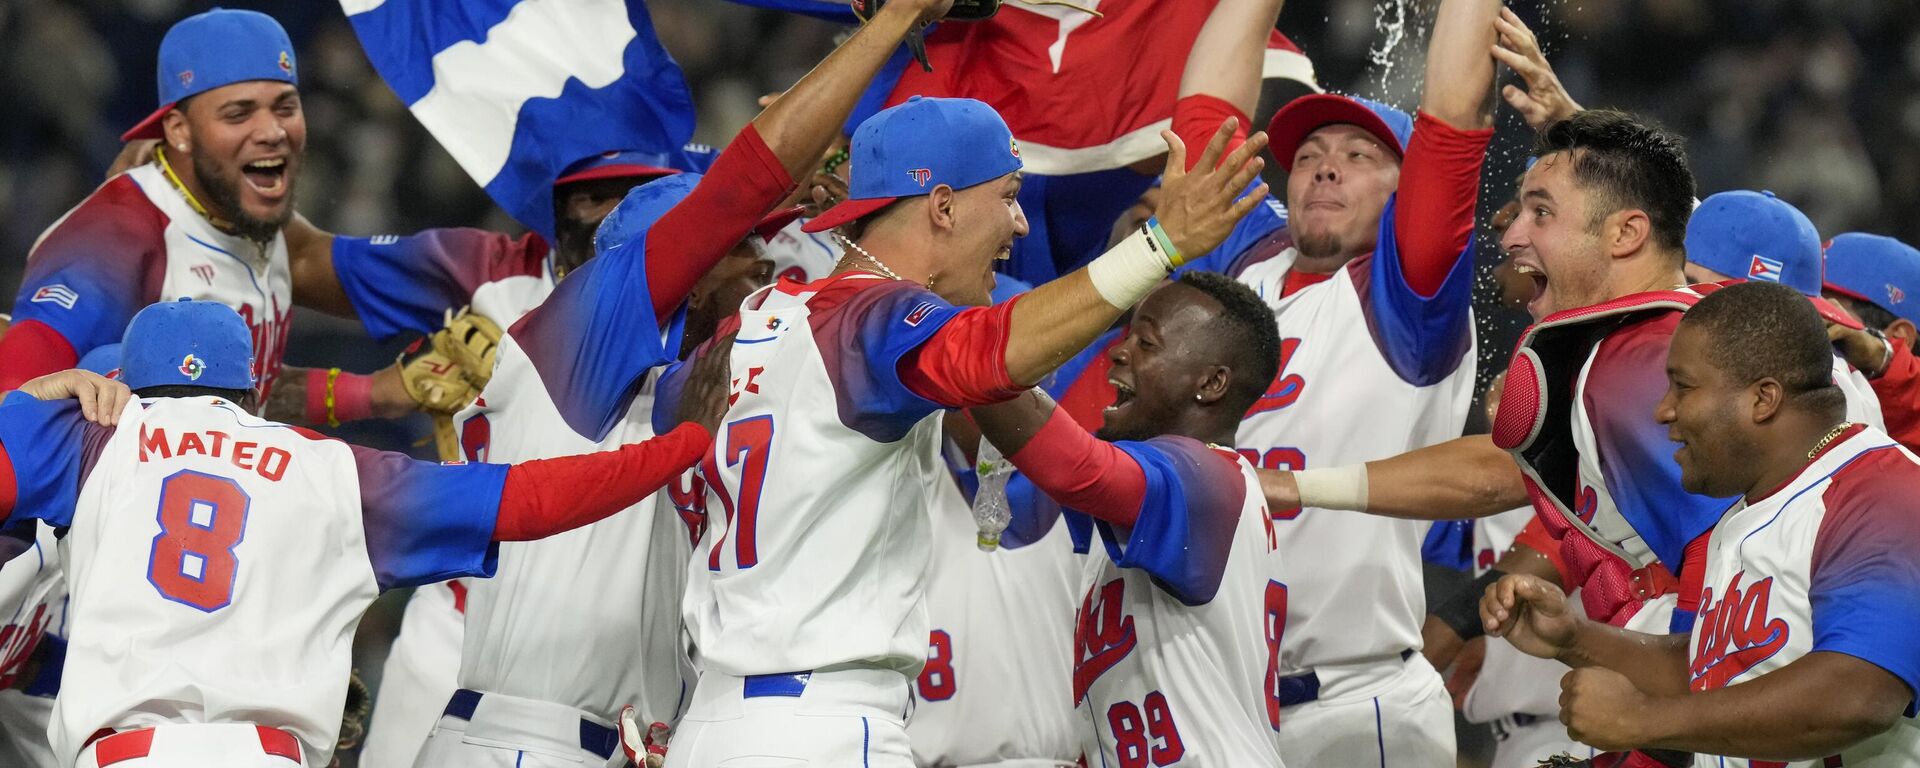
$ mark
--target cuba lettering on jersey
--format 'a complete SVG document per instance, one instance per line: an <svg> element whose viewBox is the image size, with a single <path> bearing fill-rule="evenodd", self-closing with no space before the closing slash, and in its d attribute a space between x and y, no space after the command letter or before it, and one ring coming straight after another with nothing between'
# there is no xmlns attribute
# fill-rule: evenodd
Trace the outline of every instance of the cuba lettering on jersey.
<svg viewBox="0 0 1920 768"><path fill-rule="evenodd" d="M16 392L0 404L0 448L6 449L22 488L12 515L68 528L69 646L51 734L56 754L71 762L95 731L178 723L243 722L283 728L299 738L308 764L325 765L336 741L358 618L381 590L492 573L492 535L505 468L485 465L439 466L339 443L251 416L218 398L154 399L131 402L113 431L85 424L72 402L43 403Z"/></svg>
<svg viewBox="0 0 1920 768"><path fill-rule="evenodd" d="M710 482L709 523L691 561L684 617L705 669L738 676L801 671L850 662L875 663L915 677L925 662L930 628L924 596L931 541L927 477L942 476L940 406L916 394L899 379L898 361L957 315L954 306L919 287L863 273L849 273L807 285L780 282L748 297L739 314L740 329L731 350L731 404L702 470Z"/></svg>
<svg viewBox="0 0 1920 768"><path fill-rule="evenodd" d="M1912 490L1920 480L1920 460L1878 429L1856 425L1793 478L1758 502L1735 504L1713 529L1707 554L1701 606L1689 646L1690 688L1699 691L1723 688L1763 676L1816 651L1841 653L1875 664L1906 683L1910 691L1920 690L1920 638L1912 630L1920 618L1920 567L1912 558L1920 543L1920 518L1912 514ZM1761 768L1844 766L1848 768L1888 768L1920 764L1920 727L1913 702L1891 729L1823 760L1787 763L1727 758L1702 758L1715 765ZM1809 708L1822 706L1818 700L1800 703Z"/></svg>
<svg viewBox="0 0 1920 768"><path fill-rule="evenodd" d="M932 558L926 598L931 625L926 660L914 687L916 705L907 727L917 765L984 765L1007 760L1049 760L1071 766L1081 755L1080 727L1071 699L1072 653L1070 627L1081 596L1082 563L1056 511L1037 541L1024 542L1005 535L1001 548L985 553L976 545L977 530L970 507L951 476L945 473L929 479L933 533Z"/></svg>
<svg viewBox="0 0 1920 768"><path fill-rule="evenodd" d="M1282 340L1281 369L1266 394L1251 409L1237 432L1237 448L1261 469L1300 469L1349 465L1388 457L1460 436L1473 394L1475 344L1471 311L1472 258L1464 256L1434 297L1421 297L1404 283L1393 237L1394 210L1391 202L1383 215L1377 252L1354 260L1327 280L1281 295L1298 250L1292 249L1246 267L1239 277L1273 308ZM1402 651L1420 646L1420 625L1426 609L1419 552L1428 527L1424 522L1310 509L1274 510L1281 531L1282 581L1291 588L1290 621L1282 660L1288 675L1328 664L1398 658Z"/></svg>
<svg viewBox="0 0 1920 768"><path fill-rule="evenodd" d="M185 298L219 302L234 308L251 328L256 353L254 367L259 402L264 403L280 370L292 309L291 274L284 234L264 244L222 232L190 206L157 165L141 165L108 181L44 232L33 246L14 311L14 323L32 320L47 324L66 339L80 358L96 347L119 342L133 315L148 304Z"/></svg>
<svg viewBox="0 0 1920 768"><path fill-rule="evenodd" d="M1135 767L1176 765L1279 766L1281 648L1287 625L1289 586L1275 577L1280 570L1276 523L1269 514L1252 465L1241 456L1182 437L1161 437L1142 442L1114 443L1139 463L1147 479L1146 497L1134 526L1126 530L1095 520L1098 538L1085 563L1087 589L1075 626L1074 700L1089 725L1082 731L1089 764Z"/></svg>

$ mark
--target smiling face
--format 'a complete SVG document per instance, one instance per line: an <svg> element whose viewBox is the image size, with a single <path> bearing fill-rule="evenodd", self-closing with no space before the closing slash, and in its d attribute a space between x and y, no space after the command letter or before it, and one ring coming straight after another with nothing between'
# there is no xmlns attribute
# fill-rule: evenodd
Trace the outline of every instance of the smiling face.
<svg viewBox="0 0 1920 768"><path fill-rule="evenodd" d="M1330 124L1312 132L1295 150L1287 184L1289 227L1302 256L1325 257L1366 251L1375 245L1381 215L1399 180L1400 164L1394 153L1366 130L1351 124Z"/></svg>
<svg viewBox="0 0 1920 768"><path fill-rule="evenodd" d="M1106 440L1143 440L1168 432L1183 411L1196 405L1196 397L1209 373L1220 365L1208 347L1212 322L1223 311L1219 302L1199 290L1179 283L1163 284L1139 304L1125 337L1107 352L1112 364L1108 381L1116 389L1116 400L1104 411L1104 424L1097 436Z"/></svg>
<svg viewBox="0 0 1920 768"><path fill-rule="evenodd" d="M1501 239L1501 249L1511 257L1514 271L1533 282L1533 294L1526 307L1536 320L1561 311L1593 305L1614 298L1609 291L1610 258L1590 213L1591 195L1574 180L1570 153L1561 152L1543 156L1522 179L1520 211Z"/></svg>
<svg viewBox="0 0 1920 768"><path fill-rule="evenodd" d="M1655 410L1655 419L1668 428L1668 437L1681 445L1673 456L1682 470L1681 483L1688 492L1717 497L1743 493L1751 484L1752 458L1757 455L1753 438L1741 428L1744 419L1740 405L1752 384L1733 380L1709 359L1709 335L1700 329L1683 324L1673 333L1666 370L1670 386Z"/></svg>
<svg viewBox="0 0 1920 768"><path fill-rule="evenodd" d="M981 184L951 192L950 200L952 246L942 250L940 264L932 276L934 293L959 306L985 306L991 303L991 292L995 284L993 270L994 261L1009 258L1014 239L1027 235L1029 225L1017 197L1022 185L1020 173L1015 172ZM939 204L941 195L929 195L929 203Z"/></svg>
<svg viewBox="0 0 1920 768"><path fill-rule="evenodd" d="M212 215L231 222L238 233L256 240L271 239L293 214L293 189L304 155L306 127L298 91L293 85L275 81L247 81L213 89L189 98L182 109L170 111L164 121L164 140L172 153L186 153L188 169L175 168L192 187L197 186Z"/></svg>

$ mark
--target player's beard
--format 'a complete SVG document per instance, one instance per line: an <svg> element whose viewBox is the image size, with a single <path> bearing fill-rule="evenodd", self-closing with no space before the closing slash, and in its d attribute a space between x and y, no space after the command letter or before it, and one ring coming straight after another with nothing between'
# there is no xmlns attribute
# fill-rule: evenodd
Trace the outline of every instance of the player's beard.
<svg viewBox="0 0 1920 768"><path fill-rule="evenodd" d="M554 256L555 268L559 274L564 275L578 268L593 256L594 251L593 240L600 221L587 222L563 215L556 218L556 244Z"/></svg>
<svg viewBox="0 0 1920 768"><path fill-rule="evenodd" d="M1345 253L1344 243L1338 235L1330 232L1315 233L1297 232L1295 236L1295 246L1302 258L1313 259L1321 259L1337 257Z"/></svg>
<svg viewBox="0 0 1920 768"><path fill-rule="evenodd" d="M220 212L230 223L235 233L250 240L265 242L273 239L290 220L295 209L293 203L293 190L289 189L286 203L271 220L256 218L247 213L240 201L240 186L243 182L237 169L231 176L196 152L191 158L195 176L208 199L211 210ZM288 169L297 166L297 158L289 158ZM291 185L293 179L289 176L282 182Z"/></svg>

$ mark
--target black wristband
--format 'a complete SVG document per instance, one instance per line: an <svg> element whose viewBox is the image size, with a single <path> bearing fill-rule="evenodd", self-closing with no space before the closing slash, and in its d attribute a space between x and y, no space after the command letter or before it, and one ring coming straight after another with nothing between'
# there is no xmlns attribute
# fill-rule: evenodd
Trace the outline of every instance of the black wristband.
<svg viewBox="0 0 1920 768"><path fill-rule="evenodd" d="M1479 613L1479 605L1486 589L1507 574L1497 569L1491 569L1475 579L1472 583L1432 609L1430 613L1454 631L1464 642L1484 635L1484 628Z"/></svg>

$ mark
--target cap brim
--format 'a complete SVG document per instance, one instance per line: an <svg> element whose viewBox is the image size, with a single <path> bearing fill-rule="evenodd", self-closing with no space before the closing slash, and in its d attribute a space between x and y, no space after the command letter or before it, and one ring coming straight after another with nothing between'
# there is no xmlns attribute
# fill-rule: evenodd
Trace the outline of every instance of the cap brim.
<svg viewBox="0 0 1920 768"><path fill-rule="evenodd" d="M1828 293L1835 293L1855 300L1878 305L1873 300L1861 294L1830 282L1823 282L1823 292Z"/></svg>
<svg viewBox="0 0 1920 768"><path fill-rule="evenodd" d="M612 164L591 168L560 177L554 182L555 186L584 181L606 179L642 177L653 178L675 175L683 172L677 169L638 164Z"/></svg>
<svg viewBox="0 0 1920 768"><path fill-rule="evenodd" d="M1314 131L1331 124L1353 124L1372 134L1398 158L1404 158L1404 150L1392 130L1379 116L1362 104L1346 97L1330 94L1313 94L1294 99L1276 112L1268 125L1269 146L1282 169L1291 172L1295 151Z"/></svg>
<svg viewBox="0 0 1920 768"><path fill-rule="evenodd" d="M1830 323L1854 330L1864 330L1864 324L1842 308L1822 296L1809 296L1808 298L1814 305L1816 309L1823 319Z"/></svg>
<svg viewBox="0 0 1920 768"><path fill-rule="evenodd" d="M764 241L770 241L782 230L791 223L804 215L805 211L804 207L796 205L788 208L780 209L768 214L755 226L753 231Z"/></svg>
<svg viewBox="0 0 1920 768"><path fill-rule="evenodd" d="M169 103L161 106L148 116L122 134L120 138L123 142L148 139L159 139L163 137L162 122L165 115L174 108L175 103Z"/></svg>
<svg viewBox="0 0 1920 768"><path fill-rule="evenodd" d="M881 209L897 200L897 197L884 197L841 202L803 225L803 231L810 233L822 232L851 222Z"/></svg>

